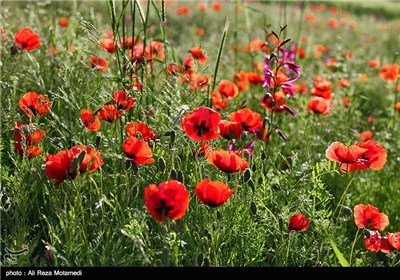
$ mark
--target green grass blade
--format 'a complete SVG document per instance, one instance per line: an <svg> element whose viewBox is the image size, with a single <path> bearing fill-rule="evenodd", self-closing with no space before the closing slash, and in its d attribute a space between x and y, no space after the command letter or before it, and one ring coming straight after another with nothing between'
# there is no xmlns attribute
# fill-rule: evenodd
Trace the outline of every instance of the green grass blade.
<svg viewBox="0 0 400 280"><path fill-rule="evenodd" d="M329 237L328 236L330 244L333 249L335 254L339 261L342 267L349 267L349 263L348 262L344 257L343 255L337 247L333 240Z"/></svg>

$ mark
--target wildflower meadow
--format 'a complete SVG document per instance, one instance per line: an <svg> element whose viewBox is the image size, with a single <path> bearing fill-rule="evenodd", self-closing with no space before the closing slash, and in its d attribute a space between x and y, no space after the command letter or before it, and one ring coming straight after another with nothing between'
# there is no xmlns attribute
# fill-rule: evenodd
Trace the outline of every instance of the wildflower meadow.
<svg viewBox="0 0 400 280"><path fill-rule="evenodd" d="M399 1L253 1L249 0L213 1L142 0L50 1L0 1L1 175L0 207L1 217L1 266L7 268L32 267L400 267L400 5Z"/></svg>

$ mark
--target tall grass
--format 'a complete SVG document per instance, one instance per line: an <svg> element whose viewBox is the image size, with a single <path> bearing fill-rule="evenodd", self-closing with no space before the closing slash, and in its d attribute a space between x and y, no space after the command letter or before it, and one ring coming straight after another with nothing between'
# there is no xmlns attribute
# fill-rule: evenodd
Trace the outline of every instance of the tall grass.
<svg viewBox="0 0 400 280"><path fill-rule="evenodd" d="M221 11L213 10L209 1L206 12L197 10L198 2L111 0L99 2L3 2L0 14L4 38L1 42L1 186L0 199L1 221L1 266L314 266L399 266L399 250L387 254L365 250L362 231L354 224L353 209L356 204L373 204L389 217L391 223L384 232L400 232L399 204L399 115L392 106L398 99L397 83L385 82L378 75L379 70L368 67L368 59L378 59L382 65L392 63L400 44L397 34L400 18L373 17L354 4L350 13L345 4L337 3L338 13L332 14L328 9L318 12L310 9L309 2L298 6L294 3L231 1L221 3ZM180 123L181 116L203 105L212 106L211 93L222 79L233 80L232 72L263 72L255 64L263 65L263 51L244 51L256 37L273 46L271 31L277 32L286 25L280 39L289 38L305 50L306 57L295 61L302 67L299 82L305 82L308 91L287 99L287 105L298 112L295 118L283 111L280 115L265 110L259 102L266 93L261 84L249 85L249 90L228 101L228 108L218 111L223 119L229 119L229 114L246 106L270 120L269 131L277 127L286 134L287 142L274 133L268 143L256 140L247 171L226 174L195 154L201 145L185 135ZM364 170L346 174L324 156L326 149L335 140L349 145L358 142L357 134L365 130L374 131L373 139L384 146L389 156L382 171ZM94 173L81 172L74 180L66 180L58 186L45 175L45 157L79 144L95 147L102 155L105 164ZM190 193L189 208L182 219L156 222L147 210L144 201L144 189L151 184L157 184L173 179L183 182ZM124 126L131 121L145 122L159 138L149 143L156 163L144 165L129 165L121 145L127 137ZM98 110L111 100L111 94L117 90L124 90L135 99L135 106L112 123L103 121L98 132L87 131L80 119L80 109ZM200 47L206 51L208 63L193 63L198 75L207 75L212 78L205 89L194 89L182 80L183 74L169 75L166 69L169 64L182 65L191 47ZM16 120L44 130L48 133L40 144L45 152L31 159L20 156L14 147L13 130ZM194 192L195 185L205 178L223 182L235 190L230 199L217 209L200 204ZM332 112L327 115L315 115L306 110L315 75L322 75L333 84ZM44 94L52 101L52 110L46 115L28 119L18 106L19 99L29 90ZM22 27L29 27L41 35L41 48L30 52L22 50L12 56L13 35ZM132 37L134 46L140 39L144 49L154 42L162 43L164 56L152 60L144 54L140 61L134 62L124 42L125 37ZM305 232L288 231L290 216L300 212L312 220ZM108 60L109 70L100 73L89 66L92 54ZM116 50L110 54L99 47L99 39L106 37L105 31L111 32ZM220 137L208 143L215 149L228 149L228 141ZM247 133L235 143L236 147L244 146L256 138ZM345 19L347 23L332 29L327 22L330 18ZM319 44L331 49L317 58L315 46ZM191 9L189 15L176 15L176 9L185 5ZM58 25L58 19L65 16L70 22L66 29ZM336 67L326 67L326 58L336 58ZM349 87L337 86L340 78L350 79ZM317 23L303 20L310 13L317 15ZM343 97L351 97L349 108L340 104ZM205 29L205 36L196 35L197 26ZM57 54L49 54L48 47L57 47ZM142 88L132 87L135 80L143 84ZM368 74L368 80L359 80L359 74ZM29 19L21 25L19 18ZM366 121L373 114L375 121ZM350 28L352 20L357 26ZM299 42L302 35L308 38ZM345 57L351 51L352 58Z"/></svg>

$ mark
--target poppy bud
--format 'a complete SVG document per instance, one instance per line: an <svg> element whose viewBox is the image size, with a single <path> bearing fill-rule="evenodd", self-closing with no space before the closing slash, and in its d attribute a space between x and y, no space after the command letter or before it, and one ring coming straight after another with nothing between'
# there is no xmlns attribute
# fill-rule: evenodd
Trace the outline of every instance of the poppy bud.
<svg viewBox="0 0 400 280"><path fill-rule="evenodd" d="M296 116L297 114L297 112L296 112L284 104L282 105L281 105L285 111L286 111L292 115L292 116Z"/></svg>
<svg viewBox="0 0 400 280"><path fill-rule="evenodd" d="M285 142L287 139L283 133L280 129L275 129L275 131Z"/></svg>

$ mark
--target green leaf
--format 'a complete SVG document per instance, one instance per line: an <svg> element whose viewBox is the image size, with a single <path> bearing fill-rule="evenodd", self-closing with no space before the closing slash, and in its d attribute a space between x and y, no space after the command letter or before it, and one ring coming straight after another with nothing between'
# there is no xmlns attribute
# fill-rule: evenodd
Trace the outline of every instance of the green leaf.
<svg viewBox="0 0 400 280"><path fill-rule="evenodd" d="M328 238L330 243L333 249L335 254L339 261L342 267L349 267L349 263L348 262L344 257L343 255L337 247L333 241L329 236Z"/></svg>

